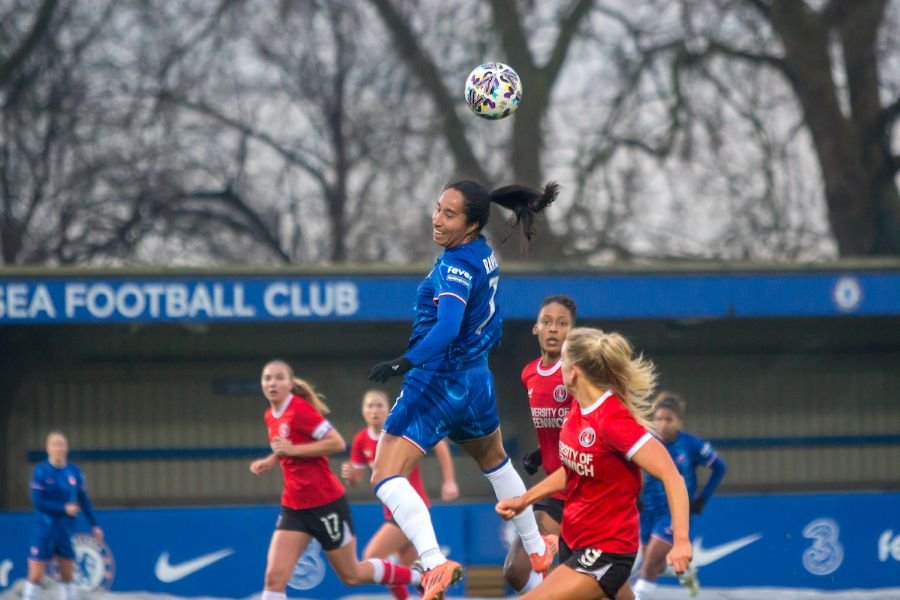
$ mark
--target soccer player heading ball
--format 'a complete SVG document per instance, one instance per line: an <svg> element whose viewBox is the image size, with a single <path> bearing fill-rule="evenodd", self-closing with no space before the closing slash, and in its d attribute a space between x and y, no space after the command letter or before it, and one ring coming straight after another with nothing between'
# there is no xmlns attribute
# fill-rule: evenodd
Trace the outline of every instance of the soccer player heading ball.
<svg viewBox="0 0 900 600"><path fill-rule="evenodd" d="M515 184L490 191L472 180L448 184L439 198L431 220L433 240L445 249L418 288L413 326L406 354L371 367L368 378L382 383L393 376L404 376L402 392L386 421L373 466L372 482L379 499L390 509L398 525L415 546L426 572L423 581L426 599L442 598L447 588L462 576L461 564L447 559L440 550L427 507L406 478L410 471L430 448L447 436L473 457L491 484L498 499L509 498L525 493L525 486L503 449L492 374L488 367L487 354L501 338L500 266L482 231L487 224L492 203L511 210L527 244L534 234L534 215L544 210L558 195L558 184L550 183L542 191ZM538 573L549 569L556 551L555 539L541 537L530 507L512 520L535 569Z"/></svg>

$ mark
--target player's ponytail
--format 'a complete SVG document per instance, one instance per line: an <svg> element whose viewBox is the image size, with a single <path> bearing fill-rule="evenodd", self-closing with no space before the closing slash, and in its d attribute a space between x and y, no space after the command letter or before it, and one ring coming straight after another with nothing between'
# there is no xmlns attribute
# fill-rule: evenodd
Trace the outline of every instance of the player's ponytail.
<svg viewBox="0 0 900 600"><path fill-rule="evenodd" d="M537 232L535 225L535 215L541 212L557 198L560 187L557 182L548 182L542 191L527 186L517 185L504 186L491 192L490 197L491 201L512 211L512 215L508 221L508 225L512 228L519 227L522 237L522 248L527 249Z"/></svg>
<svg viewBox="0 0 900 600"><path fill-rule="evenodd" d="M292 375L291 379L293 383L292 393L303 398L310 403L317 412L324 416L330 413L330 410L324 401L324 396L318 393L310 383L298 377Z"/></svg>
<svg viewBox="0 0 900 600"><path fill-rule="evenodd" d="M550 182L541 190L522 185L507 185L490 192L482 184L469 180L464 180L448 184L444 189L454 189L463 196L467 223L478 223L478 233L487 225L490 215L490 206L492 202L514 212L508 222L510 227L520 229L522 236L522 248L527 249L532 239L536 234L535 215L541 212L555 200L559 193L560 185L556 182Z"/></svg>

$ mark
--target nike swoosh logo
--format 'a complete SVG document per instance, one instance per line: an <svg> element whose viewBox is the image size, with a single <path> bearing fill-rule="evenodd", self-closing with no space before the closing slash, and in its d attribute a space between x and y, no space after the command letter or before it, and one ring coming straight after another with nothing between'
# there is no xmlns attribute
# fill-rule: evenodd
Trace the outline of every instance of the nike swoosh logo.
<svg viewBox="0 0 900 600"><path fill-rule="evenodd" d="M697 537L693 543L693 557L692 564L698 568L713 563L730 554L762 538L762 534L752 534L739 539L707 549L703 548L702 537Z"/></svg>
<svg viewBox="0 0 900 600"><path fill-rule="evenodd" d="M188 576L232 554L234 552L231 548L226 548L221 550L201 556L191 560L175 565L169 564L169 552L161 552L155 566L155 575L161 582L168 583L175 582Z"/></svg>

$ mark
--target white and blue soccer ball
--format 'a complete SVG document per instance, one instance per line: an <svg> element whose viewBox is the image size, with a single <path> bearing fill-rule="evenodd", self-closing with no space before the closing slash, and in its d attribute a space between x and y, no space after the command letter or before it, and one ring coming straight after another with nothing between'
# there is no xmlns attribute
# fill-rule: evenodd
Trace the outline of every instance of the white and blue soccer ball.
<svg viewBox="0 0 900 600"><path fill-rule="evenodd" d="M515 111L521 103L523 90L520 78L514 69L503 63L493 62L479 65L468 76L465 87L465 99L470 109L477 115L483 118L494 120L505 118Z"/></svg>

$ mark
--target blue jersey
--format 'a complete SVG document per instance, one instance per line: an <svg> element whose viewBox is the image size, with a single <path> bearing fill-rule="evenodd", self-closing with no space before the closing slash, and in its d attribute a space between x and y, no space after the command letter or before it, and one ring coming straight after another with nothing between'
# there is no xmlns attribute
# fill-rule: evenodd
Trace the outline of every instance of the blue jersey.
<svg viewBox="0 0 900 600"><path fill-rule="evenodd" d="M97 526L92 504L88 497L84 476L78 467L70 463L61 468L55 467L48 461L44 461L35 467L30 486L32 502L39 523L49 526L61 526L68 530L74 529L75 518L66 514L64 505L76 502L92 526Z"/></svg>
<svg viewBox="0 0 900 600"><path fill-rule="evenodd" d="M680 431L674 441L667 443L663 442L678 470L685 480L689 498L695 498L697 485L696 471L699 466L709 467L717 460L718 455L709 443L691 434ZM642 493L643 510L648 513L661 513L668 514L668 506L665 490L661 481L645 472Z"/></svg>
<svg viewBox="0 0 900 600"><path fill-rule="evenodd" d="M436 261L431 271L418 287L413 326L408 346L412 349L425 338L437 322L438 302L463 302L465 307L459 333L437 357L430 357L418 367L430 370L443 371L454 371L486 365L488 351L498 344L501 338L502 319L500 314L498 287L500 271L492 250L482 235L471 242L446 250Z"/></svg>

